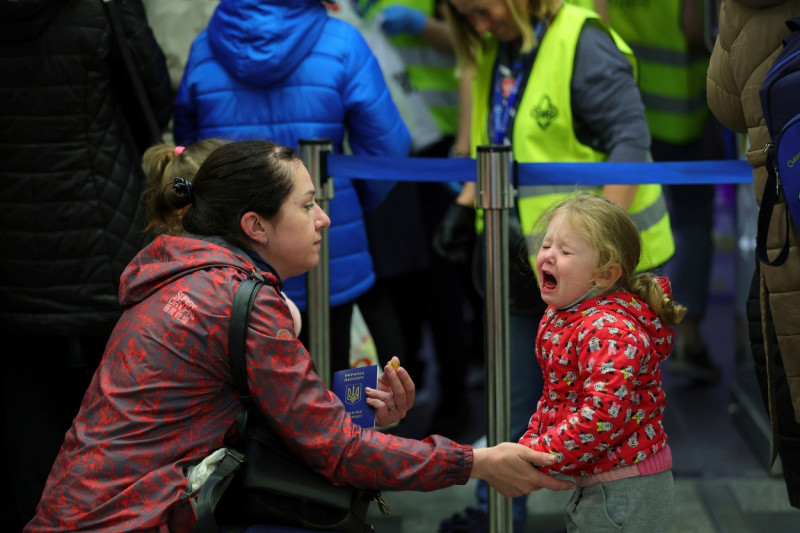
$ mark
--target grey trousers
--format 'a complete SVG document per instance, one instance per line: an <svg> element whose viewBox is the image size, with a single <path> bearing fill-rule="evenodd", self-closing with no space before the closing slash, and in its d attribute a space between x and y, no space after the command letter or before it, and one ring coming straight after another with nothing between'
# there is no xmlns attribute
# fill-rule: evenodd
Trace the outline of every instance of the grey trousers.
<svg viewBox="0 0 800 533"><path fill-rule="evenodd" d="M619 533L667 533L670 529L673 512L673 479L671 470L657 474L632 477L576 489L567 505L565 512L565 519L568 533Z"/></svg>

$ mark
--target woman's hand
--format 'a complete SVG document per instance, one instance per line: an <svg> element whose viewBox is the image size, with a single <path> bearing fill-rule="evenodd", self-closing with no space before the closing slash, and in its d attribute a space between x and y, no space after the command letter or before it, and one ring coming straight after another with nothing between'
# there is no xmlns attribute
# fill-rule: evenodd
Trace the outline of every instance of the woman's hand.
<svg viewBox="0 0 800 533"><path fill-rule="evenodd" d="M505 496L510 497L517 497L542 488L553 490L569 490L575 487L573 482L555 478L537 469L537 465L549 465L555 463L555 457L550 454L535 451L525 446L515 443L505 442L489 448L474 449L473 467L471 477L483 479Z"/></svg>
<svg viewBox="0 0 800 533"><path fill-rule="evenodd" d="M384 368L384 372L378 380L378 389L366 388L367 404L374 408L376 413L375 426L385 426L401 420L412 406L415 398L415 386L407 371L401 367L398 357L393 357Z"/></svg>

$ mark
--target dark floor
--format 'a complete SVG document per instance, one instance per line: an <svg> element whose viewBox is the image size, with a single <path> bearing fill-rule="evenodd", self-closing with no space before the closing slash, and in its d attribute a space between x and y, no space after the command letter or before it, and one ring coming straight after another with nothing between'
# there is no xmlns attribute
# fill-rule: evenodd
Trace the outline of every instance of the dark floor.
<svg viewBox="0 0 800 533"><path fill-rule="evenodd" d="M800 511L789 505L779 466L769 469L769 434L768 423L748 359L742 318L739 313L742 280L749 280L748 250L738 250L732 204L721 204L715 227L716 248L710 306L703 328L714 362L723 369L722 379L714 385L699 386L670 372L670 361L665 362L663 379L668 398L665 423L674 457L675 509L671 531L677 533L800 533ZM375 522L378 533L435 533L441 520L474 502L474 482L431 493L388 493L383 495L393 510L389 518L376 516ZM561 511L570 494L539 491L531 495L528 502L529 516L527 533L554 533L563 531ZM484 390L480 382L481 369L476 368L470 393L472 424L466 426L456 440L473 443L483 435L486 421ZM406 436L420 436L426 432L436 403L435 392L423 389L415 408L395 431Z"/></svg>

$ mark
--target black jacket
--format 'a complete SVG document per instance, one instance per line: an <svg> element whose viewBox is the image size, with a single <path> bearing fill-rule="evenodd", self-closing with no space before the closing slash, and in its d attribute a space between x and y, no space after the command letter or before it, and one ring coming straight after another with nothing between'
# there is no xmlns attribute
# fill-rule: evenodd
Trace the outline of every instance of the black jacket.
<svg viewBox="0 0 800 533"><path fill-rule="evenodd" d="M143 230L144 213L141 196L144 174L125 111L141 115L140 107L133 98L102 0L0 0L0 125L0 333L16 335L84 335L109 333L120 313L117 294L121 272L145 242ZM160 126L165 127L171 115L172 96L165 59L148 26L141 0L117 0L126 37Z"/></svg>

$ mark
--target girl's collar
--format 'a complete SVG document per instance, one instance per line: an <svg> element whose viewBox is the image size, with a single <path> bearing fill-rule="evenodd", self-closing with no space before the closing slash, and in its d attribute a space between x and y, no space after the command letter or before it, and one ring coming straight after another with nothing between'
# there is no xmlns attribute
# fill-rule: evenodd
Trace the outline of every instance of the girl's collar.
<svg viewBox="0 0 800 533"><path fill-rule="evenodd" d="M592 285L586 292L571 303L561 307L558 307L559 310L568 309L578 305L584 301L590 299L595 298L614 291L616 287L615 284L604 290L599 289L596 285Z"/></svg>

